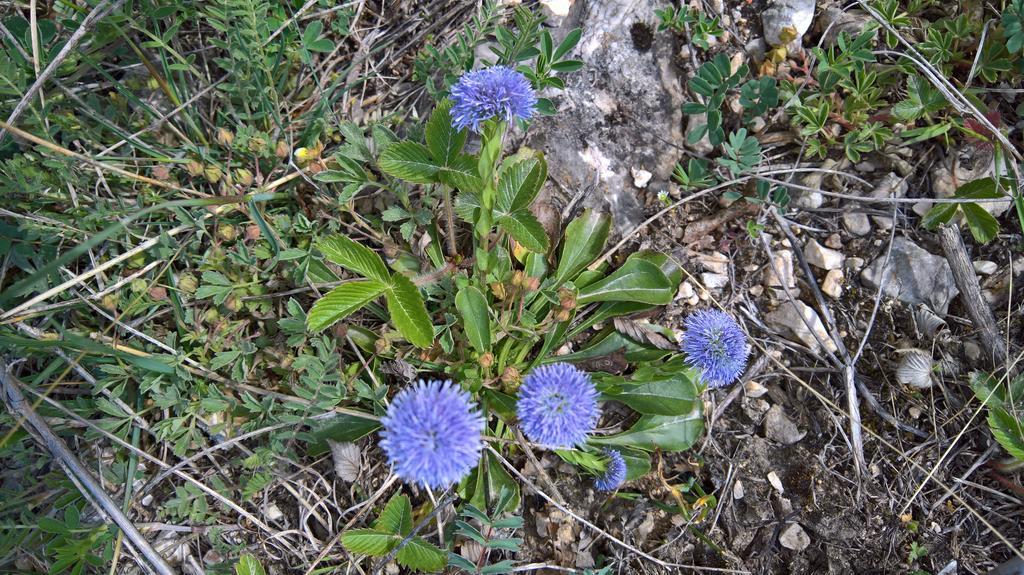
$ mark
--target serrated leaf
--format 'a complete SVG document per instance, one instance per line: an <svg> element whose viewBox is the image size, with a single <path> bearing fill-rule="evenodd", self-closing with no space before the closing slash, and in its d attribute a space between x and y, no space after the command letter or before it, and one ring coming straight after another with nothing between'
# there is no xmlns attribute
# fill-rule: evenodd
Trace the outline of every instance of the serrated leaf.
<svg viewBox="0 0 1024 575"><path fill-rule="evenodd" d="M389 500L381 514L373 526L375 530L403 536L407 536L411 531L413 527L412 510L410 499L405 495L400 493L395 495Z"/></svg>
<svg viewBox="0 0 1024 575"><path fill-rule="evenodd" d="M440 166L450 166L460 154L465 144L468 134L466 129L458 130L453 127L451 113L452 101L447 99L437 104L426 125L425 132L427 147L436 164Z"/></svg>
<svg viewBox="0 0 1024 575"><path fill-rule="evenodd" d="M627 301L661 305L669 303L674 295L675 288L657 265L645 260L634 259L629 260L612 274L580 290L577 301L580 305L600 301Z"/></svg>
<svg viewBox="0 0 1024 575"><path fill-rule="evenodd" d="M318 241L316 245L328 260L336 264L370 279L386 284L390 283L390 274L385 264L378 254L369 248L358 243L343 235L333 235Z"/></svg>
<svg viewBox="0 0 1024 575"><path fill-rule="evenodd" d="M539 192L547 176L547 165L542 156L538 155L538 157L516 162L499 173L497 207L504 212L512 213L529 207Z"/></svg>
<svg viewBox="0 0 1024 575"><path fill-rule="evenodd" d="M490 352L491 342L489 313L486 299L480 290L472 286L468 286L461 289L457 294L455 300L456 307L462 317L464 329L471 345L480 353Z"/></svg>
<svg viewBox="0 0 1024 575"><path fill-rule="evenodd" d="M421 537L417 536L412 538L409 542L398 551L396 559L399 564L414 570L428 572L439 572L447 565L448 557L447 552L429 543Z"/></svg>
<svg viewBox="0 0 1024 575"><path fill-rule="evenodd" d="M434 182L440 167L431 157L430 151L421 144L409 141L402 141L389 145L380 156L379 166L385 173L403 180L414 183L426 184Z"/></svg>
<svg viewBox="0 0 1024 575"><path fill-rule="evenodd" d="M567 226L564 236L563 245L557 269L555 275L555 285L558 286L569 280L574 278L599 256L604 247L610 228L611 221L610 216L587 209L583 214L576 218Z"/></svg>
<svg viewBox="0 0 1024 575"><path fill-rule="evenodd" d="M454 209L457 215L467 223L474 223L475 211L482 206L479 196L473 193L464 191L456 197Z"/></svg>
<svg viewBox="0 0 1024 575"><path fill-rule="evenodd" d="M245 554L240 557L235 567L235 571L236 575L266 575L266 572L260 562L251 554Z"/></svg>
<svg viewBox="0 0 1024 575"><path fill-rule="evenodd" d="M934 230L940 225L949 222L956 213L959 205L955 203L941 203L930 208L921 221L921 226L928 230Z"/></svg>
<svg viewBox="0 0 1024 575"><path fill-rule="evenodd" d="M387 289L386 285L374 280L356 280L337 286L314 303L307 316L307 327L312 332L317 332L330 326L358 310L374 299L378 297Z"/></svg>
<svg viewBox="0 0 1024 575"><path fill-rule="evenodd" d="M392 277L391 285L385 293L389 312L393 323L403 337L415 346L422 348L429 348L434 343L434 331L422 297L418 289L410 279L396 272Z"/></svg>
<svg viewBox="0 0 1024 575"><path fill-rule="evenodd" d="M959 205L964 214L967 223L972 234L976 241L983 244L988 242L995 238L999 231L999 223L993 215L977 204L972 202Z"/></svg>
<svg viewBox="0 0 1024 575"><path fill-rule="evenodd" d="M1004 408L1000 407L990 409L988 420L993 435L997 441L1010 455L1019 460L1024 461L1024 425Z"/></svg>
<svg viewBox="0 0 1024 575"><path fill-rule="evenodd" d="M497 223L511 235L514 240L528 250L538 253L545 253L549 246L549 239L542 225L528 209L523 209L498 218Z"/></svg>
<svg viewBox="0 0 1024 575"><path fill-rule="evenodd" d="M342 534L341 541L344 548L352 553L374 556L384 556L400 542L401 538L396 535L371 529L350 529Z"/></svg>

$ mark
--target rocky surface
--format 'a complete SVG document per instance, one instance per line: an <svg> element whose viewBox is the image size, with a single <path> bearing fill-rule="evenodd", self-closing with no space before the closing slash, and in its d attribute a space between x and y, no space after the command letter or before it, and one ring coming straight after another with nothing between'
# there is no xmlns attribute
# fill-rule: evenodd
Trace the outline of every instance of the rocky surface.
<svg viewBox="0 0 1024 575"><path fill-rule="evenodd" d="M880 254L861 274L861 278L869 287L876 288L882 286L883 294L912 305L925 303L938 314L943 315L947 313L950 302L959 292L955 284L951 269L945 258L931 254L905 237L899 236L894 239L891 253L887 266L885 253Z"/></svg>
<svg viewBox="0 0 1024 575"><path fill-rule="evenodd" d="M553 35L559 39L573 28L582 27L586 32L572 56L588 63L585 72L566 75L566 90L552 95L559 112L556 116L531 128L526 145L545 152L551 177L565 188L548 191L557 196L592 188L583 201L585 206L598 207L615 215L614 225L619 234L628 231L642 220L641 188L650 188L654 194L666 188L677 158L671 149L684 145L682 105L684 101L683 83L673 65L674 39L670 34L654 34L652 43L633 43L633 25L647 26L657 21L654 10L663 4L654 0L640 0L626 3L575 2ZM650 177L634 178L642 171L651 173Z"/></svg>

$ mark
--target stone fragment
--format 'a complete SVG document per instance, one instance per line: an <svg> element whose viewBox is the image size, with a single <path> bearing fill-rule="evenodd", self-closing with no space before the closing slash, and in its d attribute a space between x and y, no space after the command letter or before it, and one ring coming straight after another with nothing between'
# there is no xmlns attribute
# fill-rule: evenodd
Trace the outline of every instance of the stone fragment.
<svg viewBox="0 0 1024 575"><path fill-rule="evenodd" d="M809 29L813 21L816 2L812 0L772 0L762 14L762 25L765 39L770 46L776 47L786 45L798 48L801 44L801 38Z"/></svg>
<svg viewBox="0 0 1024 575"><path fill-rule="evenodd" d="M838 269L834 269L829 271L823 281L821 288L823 293L835 299L841 299L844 280L844 275L842 271Z"/></svg>
<svg viewBox="0 0 1024 575"><path fill-rule="evenodd" d="M794 273L793 254L791 250L778 250L773 255L772 262L766 269L766 282L767 287L793 287L797 284Z"/></svg>
<svg viewBox="0 0 1024 575"><path fill-rule="evenodd" d="M812 238L807 243L804 249L804 253L809 264L824 270L834 270L842 268L845 258L844 254L836 250L824 247Z"/></svg>
<svg viewBox="0 0 1024 575"><path fill-rule="evenodd" d="M698 260L705 270L719 274L729 274L729 259L726 255L716 251L709 254L702 254L698 256Z"/></svg>
<svg viewBox="0 0 1024 575"><path fill-rule="evenodd" d="M780 495L784 493L784 487L779 476L775 471L771 471L766 476L769 483Z"/></svg>
<svg viewBox="0 0 1024 575"><path fill-rule="evenodd" d="M787 417L783 411L782 407L776 404L771 407L765 417L764 424L764 432L767 439L786 445L791 445L802 439L807 433L799 430L794 422Z"/></svg>
<svg viewBox="0 0 1024 575"><path fill-rule="evenodd" d="M833 352L837 351L836 344L831 338L816 311L799 300L782 302L778 309L766 315L765 320L768 326L795 342L803 344L815 354L821 350L819 339L825 344L826 348Z"/></svg>
<svg viewBox="0 0 1024 575"><path fill-rule="evenodd" d="M844 228L851 234L855 236L864 236L870 233L872 228L869 217L862 212L852 211L845 211L842 216Z"/></svg>
<svg viewBox="0 0 1024 575"><path fill-rule="evenodd" d="M705 272L701 274L702 283L707 290L714 290L724 288L729 282L729 278L727 275L708 272Z"/></svg>
<svg viewBox="0 0 1024 575"><path fill-rule="evenodd" d="M950 301L960 292L955 284L951 269L945 258L931 254L903 236L894 238L888 266L885 266L886 255L883 251L861 274L861 278L869 287L876 288L882 286L883 294L912 305L924 303L941 316L946 315Z"/></svg>
<svg viewBox="0 0 1024 575"><path fill-rule="evenodd" d="M869 195L874 198L901 198L905 197L908 189L908 184L905 178L901 177L894 172L890 172L877 184L875 188ZM885 230L891 229L893 222L892 217L882 216L872 216L872 220L881 228Z"/></svg>
<svg viewBox="0 0 1024 575"><path fill-rule="evenodd" d="M998 265L996 262L984 260L973 261L973 266L976 272L977 273L983 275L990 275L994 273L998 270Z"/></svg>
<svg viewBox="0 0 1024 575"><path fill-rule="evenodd" d="M653 176L653 174L646 170L633 168L631 170L634 186L640 189L645 189Z"/></svg>
<svg viewBox="0 0 1024 575"><path fill-rule="evenodd" d="M798 552L805 550L810 544L810 538L798 523L791 523L783 529L779 536L779 544L786 548Z"/></svg>

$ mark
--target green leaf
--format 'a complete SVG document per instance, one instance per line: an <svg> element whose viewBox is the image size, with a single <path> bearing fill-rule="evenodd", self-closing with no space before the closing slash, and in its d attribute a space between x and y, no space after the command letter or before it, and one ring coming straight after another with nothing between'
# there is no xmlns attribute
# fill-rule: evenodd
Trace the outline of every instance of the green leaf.
<svg viewBox="0 0 1024 575"><path fill-rule="evenodd" d="M940 203L930 208L921 221L921 226L928 230L934 230L940 225L948 223L956 213L959 206L955 203Z"/></svg>
<svg viewBox="0 0 1024 575"><path fill-rule="evenodd" d="M568 225L565 232L561 254L555 276L555 288L575 277L601 254L609 233L611 222L611 218L606 214L599 213L588 209Z"/></svg>
<svg viewBox="0 0 1024 575"><path fill-rule="evenodd" d="M453 127L451 114L452 100L445 99L436 106L426 125L425 132L427 147L435 162L441 166L447 166L452 164L460 154L465 144L468 134L467 130L457 130Z"/></svg>
<svg viewBox="0 0 1024 575"><path fill-rule="evenodd" d="M626 481L631 481L640 478L650 472L651 466L650 455L640 450L637 450L621 447L617 449L622 456L626 465L627 472L626 477Z"/></svg>
<svg viewBox="0 0 1024 575"><path fill-rule="evenodd" d="M582 36L582 28L575 28L566 34L566 35L552 54L552 59L556 61L559 60L577 45Z"/></svg>
<svg viewBox="0 0 1024 575"><path fill-rule="evenodd" d="M525 208L498 218L497 223L511 235L514 240L530 251L537 253L545 253L549 246L549 239L542 225L530 211Z"/></svg>
<svg viewBox="0 0 1024 575"><path fill-rule="evenodd" d="M384 172L390 175L409 182L424 184L433 183L440 167L431 157L430 151L421 144L409 141L401 141L388 146L381 155L379 165Z"/></svg>
<svg viewBox="0 0 1024 575"><path fill-rule="evenodd" d="M519 485L511 476L494 456L488 455L486 459L488 468L487 473L488 503L494 505L497 501L504 504L493 509L493 516L498 517L506 513L511 513L519 506L521 498ZM504 492L505 498L500 497Z"/></svg>
<svg viewBox="0 0 1024 575"><path fill-rule="evenodd" d="M987 243L996 237L999 231L999 223L994 216L976 203L964 203L959 205L964 214L966 221L975 240L980 243Z"/></svg>
<svg viewBox="0 0 1024 575"><path fill-rule="evenodd" d="M511 213L528 207L539 192L547 177L547 164L539 153L536 158L519 161L506 168L499 173L497 207L502 211Z"/></svg>
<svg viewBox="0 0 1024 575"><path fill-rule="evenodd" d="M462 317L464 330L472 346L480 353L490 352L491 340L489 312L486 299L480 290L472 286L468 286L461 289L457 294L455 300L456 307Z"/></svg>
<svg viewBox="0 0 1024 575"><path fill-rule="evenodd" d="M704 423L701 406L699 401L692 412L686 415L672 416L646 415L642 417L628 430L616 435L591 438L589 443L632 447L648 451L659 449L666 451L682 451L690 448L700 436L704 429Z"/></svg>
<svg viewBox="0 0 1024 575"><path fill-rule="evenodd" d="M477 158L467 154L459 154L450 164L442 168L438 174L440 181L446 185L460 190L466 192L477 192L482 189L482 183L477 173Z"/></svg>
<svg viewBox="0 0 1024 575"><path fill-rule="evenodd" d="M370 279L386 284L390 284L390 274L383 261L378 254L369 248L358 243L343 235L334 235L319 240L316 245L328 260L336 264Z"/></svg>
<svg viewBox="0 0 1024 575"><path fill-rule="evenodd" d="M396 560L399 564L414 570L428 572L439 572L447 566L448 558L447 552L429 543L419 536L413 538L397 552Z"/></svg>
<svg viewBox="0 0 1024 575"><path fill-rule="evenodd" d="M406 537L412 530L413 524L411 503L407 495L397 493L389 500L381 514L374 524L374 529L378 531L385 532Z"/></svg>
<svg viewBox="0 0 1024 575"><path fill-rule="evenodd" d="M1019 460L1024 461L1024 424L1003 407L989 409L988 423L994 436L997 441L1010 455Z"/></svg>
<svg viewBox="0 0 1024 575"><path fill-rule="evenodd" d="M314 422L308 436L302 437L311 442L308 451L309 455L316 457L328 451L329 447L328 440L338 442L353 442L375 431L381 427L379 420L373 419L372 416L362 417L346 414L337 414L329 419Z"/></svg>
<svg viewBox="0 0 1024 575"><path fill-rule="evenodd" d="M406 277L396 272L392 277L390 288L385 292L388 308L392 321L403 337L415 346L422 348L429 348L434 343L434 330L423 299L417 287Z"/></svg>
<svg viewBox="0 0 1024 575"><path fill-rule="evenodd" d="M307 316L307 327L312 332L317 332L330 326L358 310L379 296L387 289L386 285L374 280L357 280L337 286L314 303Z"/></svg>
<svg viewBox="0 0 1024 575"><path fill-rule="evenodd" d="M350 529L342 534L341 541L344 548L352 553L374 556L382 556L388 554L402 539L390 533L381 532L374 529Z"/></svg>
<svg viewBox="0 0 1024 575"><path fill-rule="evenodd" d="M580 290L577 301L580 305L600 301L628 301L659 305L667 304L671 301L675 288L658 266L648 261L637 259L631 259L609 276Z"/></svg>
<svg viewBox="0 0 1024 575"><path fill-rule="evenodd" d="M699 375L691 369L686 369L670 378L639 382L633 381L603 390L604 395L621 402L642 414L670 416L676 416L690 413L699 395Z"/></svg>
<svg viewBox="0 0 1024 575"><path fill-rule="evenodd" d="M267 575L261 563L252 555L246 554L240 557L238 562L235 567L235 571L236 575Z"/></svg>

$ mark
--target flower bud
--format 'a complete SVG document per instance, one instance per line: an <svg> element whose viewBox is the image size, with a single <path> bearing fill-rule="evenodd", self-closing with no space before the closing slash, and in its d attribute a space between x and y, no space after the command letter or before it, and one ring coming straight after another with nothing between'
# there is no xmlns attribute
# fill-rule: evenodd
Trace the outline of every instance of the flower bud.
<svg viewBox="0 0 1024 575"><path fill-rule="evenodd" d="M204 170L203 166L198 162L193 160L188 162L185 166L188 173L191 177L198 177L204 174Z"/></svg>
<svg viewBox="0 0 1024 575"><path fill-rule="evenodd" d="M218 237L225 241L230 241L234 240L237 236L237 229L233 225L224 223L218 226Z"/></svg>
<svg viewBox="0 0 1024 575"><path fill-rule="evenodd" d="M205 167L204 174L207 180L211 183L215 183L220 180L223 174L221 170L218 166L214 165L210 165Z"/></svg>
<svg viewBox="0 0 1024 575"><path fill-rule="evenodd" d="M529 276L531 277L527 277L524 283L524 286L527 291L535 291L539 289L540 285L540 279L535 277Z"/></svg>
<svg viewBox="0 0 1024 575"><path fill-rule="evenodd" d="M380 338L375 341L374 345L376 353L381 354L386 353L390 348L390 342L384 338Z"/></svg>
<svg viewBox="0 0 1024 575"><path fill-rule="evenodd" d="M250 225L246 227L245 236L245 240L253 241L259 239L261 235L261 231L258 225L254 224L250 224Z"/></svg>
<svg viewBox="0 0 1024 575"><path fill-rule="evenodd" d="M153 286L148 292L150 298L156 301L162 301L167 299L167 289L161 286Z"/></svg>
<svg viewBox="0 0 1024 575"><path fill-rule="evenodd" d="M223 127L217 129L215 139L221 146L225 147L229 147L233 144L234 138L234 134L230 131Z"/></svg>
<svg viewBox="0 0 1024 575"><path fill-rule="evenodd" d="M235 295L231 295L225 300L224 304L227 308L233 312L237 312L241 310L243 305L241 298Z"/></svg>
<svg viewBox="0 0 1024 575"><path fill-rule="evenodd" d="M513 286L518 287L523 287L526 276L521 270L516 270L513 274L511 282Z"/></svg>
<svg viewBox="0 0 1024 575"><path fill-rule="evenodd" d="M116 311L119 300L119 296L115 293L111 293L103 297L101 301L101 306L106 309L112 311Z"/></svg>
<svg viewBox="0 0 1024 575"><path fill-rule="evenodd" d="M191 294L195 292L198 286L198 282L195 276L189 273L186 273L181 275L178 279L177 288L186 293Z"/></svg>
<svg viewBox="0 0 1024 575"><path fill-rule="evenodd" d="M267 142L263 138L259 137L254 137L249 140L248 147L249 151L255 154L261 155L266 150Z"/></svg>
<svg viewBox="0 0 1024 575"><path fill-rule="evenodd" d="M284 160L288 158L290 154L290 148L285 140L278 140L276 144L275 151L275 156L280 159Z"/></svg>
<svg viewBox="0 0 1024 575"><path fill-rule="evenodd" d="M511 387L513 392L521 382L521 375L518 369L513 366L507 366L501 376L501 381L505 386L507 391Z"/></svg>
<svg viewBox="0 0 1024 575"><path fill-rule="evenodd" d="M570 314L569 310L563 309L558 309L554 314L554 319L558 322L564 322L569 320Z"/></svg>
<svg viewBox="0 0 1024 575"><path fill-rule="evenodd" d="M207 323L213 323L217 322L220 318L219 311L215 308L210 307L203 315L203 320Z"/></svg>
<svg viewBox="0 0 1024 575"><path fill-rule="evenodd" d="M485 369L489 368L493 365L494 361L494 357L492 353L486 352L479 357L478 361L479 365Z"/></svg>
<svg viewBox="0 0 1024 575"><path fill-rule="evenodd" d="M250 170L244 168L240 168L235 171L234 181L244 188L247 188L253 184L254 180L254 176Z"/></svg>

